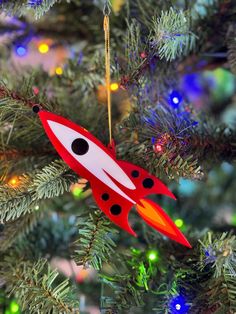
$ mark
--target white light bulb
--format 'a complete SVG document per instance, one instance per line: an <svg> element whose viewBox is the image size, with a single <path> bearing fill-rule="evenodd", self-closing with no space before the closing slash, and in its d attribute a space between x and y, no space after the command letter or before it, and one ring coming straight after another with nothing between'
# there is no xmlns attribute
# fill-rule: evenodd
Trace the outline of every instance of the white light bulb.
<svg viewBox="0 0 236 314"><path fill-rule="evenodd" d="M175 310L180 310L181 309L181 305L180 304L176 304L175 308L177 309Z"/></svg>
<svg viewBox="0 0 236 314"><path fill-rule="evenodd" d="M174 104L178 104L179 103L179 99L177 97L173 97L173 102Z"/></svg>

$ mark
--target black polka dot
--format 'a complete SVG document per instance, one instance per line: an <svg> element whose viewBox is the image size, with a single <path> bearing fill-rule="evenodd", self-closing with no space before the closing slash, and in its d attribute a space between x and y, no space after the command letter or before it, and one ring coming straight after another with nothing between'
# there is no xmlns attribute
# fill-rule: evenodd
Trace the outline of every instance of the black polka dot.
<svg viewBox="0 0 236 314"><path fill-rule="evenodd" d="M38 105L34 105L32 108L32 109L34 113L38 113L40 111L40 107Z"/></svg>
<svg viewBox="0 0 236 314"><path fill-rule="evenodd" d="M131 173L132 177L137 178L139 175L139 171L135 170L134 169Z"/></svg>
<svg viewBox="0 0 236 314"><path fill-rule="evenodd" d="M121 212L121 206L116 204L115 204L111 206L110 211L113 215L119 215Z"/></svg>
<svg viewBox="0 0 236 314"><path fill-rule="evenodd" d="M151 178L147 178L143 180L143 184L144 188L152 188L154 184L154 182Z"/></svg>
<svg viewBox="0 0 236 314"><path fill-rule="evenodd" d="M109 194L108 193L104 193L103 195L102 193L102 200L107 201L109 198Z"/></svg>
<svg viewBox="0 0 236 314"><path fill-rule="evenodd" d="M75 139L72 143L71 147L73 152L78 155L83 155L87 153L89 149L89 146L87 141L81 138L77 138L79 139Z"/></svg>

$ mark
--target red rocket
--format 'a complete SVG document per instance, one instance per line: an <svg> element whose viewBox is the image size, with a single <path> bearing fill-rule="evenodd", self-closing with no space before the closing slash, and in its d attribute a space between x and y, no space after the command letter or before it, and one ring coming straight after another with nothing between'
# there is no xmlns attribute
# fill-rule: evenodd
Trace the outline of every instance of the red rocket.
<svg viewBox="0 0 236 314"><path fill-rule="evenodd" d="M176 199L175 197L161 181L143 169L126 161L116 159L114 153L110 149L106 147L95 137L85 129L78 125L62 117L40 109L39 116L44 128L50 140L60 156L69 166L73 170L82 177L87 179L90 183L94 198L100 209L117 225L131 234L136 236L128 221L128 214L133 206L136 208L140 216L151 226L168 237L190 248L191 246L188 241L165 212L157 204L150 200L144 197L151 194L162 194L170 197Z"/></svg>

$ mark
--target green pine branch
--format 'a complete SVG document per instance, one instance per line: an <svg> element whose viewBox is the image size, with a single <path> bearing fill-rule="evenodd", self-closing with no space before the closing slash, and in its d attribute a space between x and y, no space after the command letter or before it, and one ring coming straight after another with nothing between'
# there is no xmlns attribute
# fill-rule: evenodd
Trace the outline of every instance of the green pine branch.
<svg viewBox="0 0 236 314"><path fill-rule="evenodd" d="M24 216L16 220L3 225L3 229L0 233L0 251L6 251L13 243L27 234L32 230L37 223L42 217L43 216L41 211L34 211L34 212L27 214Z"/></svg>
<svg viewBox="0 0 236 314"><path fill-rule="evenodd" d="M121 84L127 88L137 84L141 84L149 75L153 81L154 75L161 77L158 89L160 89L160 84L170 87L174 80L172 75L165 72L170 68L172 74L174 64L166 61L172 61L178 58L181 63L178 68L185 72L187 69L186 65L196 63L201 60L204 53L213 53L225 49L225 39L227 36L228 27L233 27L234 23L235 3L231 0L226 3L222 0L206 1L185 1L180 10L178 3L167 1L160 1L157 8L153 0L145 4L140 1L130 4L129 13L128 37L125 43L127 45L126 64L122 68L122 75ZM215 60L215 58L207 58L207 62L206 66L201 68L202 72L205 68L220 67L223 60ZM138 25L139 29L140 38L137 38L137 34L133 30L137 27L134 25ZM217 37L215 34L215 29L223 25ZM140 58L141 54L147 57ZM136 42L136 47L132 44ZM199 68L195 70L199 71Z"/></svg>
<svg viewBox="0 0 236 314"><path fill-rule="evenodd" d="M18 219L21 215L25 215L34 209L32 207L36 205L35 198L35 193L32 191L28 191L27 186L28 188L30 180L27 176L20 179L20 183L18 188L13 188L7 184L0 186L0 223L4 223L10 220L14 220Z"/></svg>
<svg viewBox="0 0 236 314"><path fill-rule="evenodd" d="M138 24L136 20L133 20L132 23L128 24L127 41L126 57L128 61L127 65L128 69L128 71L130 71L134 68L141 69L146 63L146 59L143 57L142 59L141 52L145 53L147 49L146 45L141 40L141 28L140 24Z"/></svg>
<svg viewBox="0 0 236 314"><path fill-rule="evenodd" d="M14 188L6 184L0 186L0 221L3 223L10 220L14 220L30 212L34 211L37 204L41 199L52 198L60 195L69 190L71 184L76 182L77 176L61 161L55 161L53 162L34 174L22 177L18 187Z"/></svg>
<svg viewBox="0 0 236 314"><path fill-rule="evenodd" d="M204 173L204 169L208 169L209 165L206 161L206 156L216 163L223 161L231 161L235 159L236 152L235 147L236 136L234 131L223 125L217 125L210 121L206 122L204 117L199 117L200 122L196 125L193 119L186 120L184 115L179 114L167 104L163 103L158 105L155 109L137 109L126 119L119 128L126 131L119 134L120 143L118 147L118 154L121 159L125 158L147 169L158 176L163 174L171 179L177 179L180 177L189 177L195 179L201 179ZM160 151L155 151L155 144L159 145Z"/></svg>
<svg viewBox="0 0 236 314"><path fill-rule="evenodd" d="M37 199L43 199L50 198L58 196L62 194L66 191L69 191L71 184L77 181L77 177L76 174L69 170L68 166L64 162L60 160L56 160L49 165L44 167L41 171L37 172L33 178L32 183L28 189L36 194Z"/></svg>
<svg viewBox="0 0 236 314"><path fill-rule="evenodd" d="M4 12L8 15L16 16L20 16L33 13L34 17L37 19L44 15L58 0L42 0L42 3L39 5L35 4L34 6L30 6L28 0L24 0L20 1L16 0L6 0L8 1L2 0L0 6L0 10Z"/></svg>
<svg viewBox="0 0 236 314"><path fill-rule="evenodd" d="M172 295L177 292L172 281L176 283L176 278L181 275L174 272L170 266L168 270L168 276L165 270L166 261L169 257L164 243L157 240L150 244L151 248L158 248L158 252L156 251L158 255L158 259L152 262L148 260L147 255L148 249L147 244L141 249L133 248L129 251L127 250L122 254L116 254L111 261L111 269L108 276L104 271L101 275L103 285L104 283L103 296L104 295L112 290L113 293L111 299L114 306L122 312L131 308L138 313L144 313L147 308L155 310L159 313L168 313L168 303L167 296ZM173 263L173 269L175 266L173 261ZM163 312L165 308L167 312ZM184 269L181 274L185 272Z"/></svg>
<svg viewBox="0 0 236 314"><path fill-rule="evenodd" d="M234 27L230 27L228 31L229 34L228 35L227 41L228 47L228 53L227 51L228 56L228 60L232 73L236 75L236 32Z"/></svg>
<svg viewBox="0 0 236 314"><path fill-rule="evenodd" d="M219 235L209 232L201 242L202 246L201 251L200 270L204 271L210 268L210 277L206 275L204 279L205 283L202 287L204 289L200 295L203 301L205 299L205 310L215 308L216 313L223 313L228 312L233 314L236 310L236 290L235 286L236 270L236 237L231 233L223 233ZM199 311L199 303L195 302L193 310L193 313L203 313L205 311ZM205 298L206 294L208 297L206 301Z"/></svg>
<svg viewBox="0 0 236 314"><path fill-rule="evenodd" d="M3 160L8 161L7 156L9 153L17 151L15 159L19 159L17 155L22 156L33 156L37 155L41 158L48 154L48 159L50 162L50 157L49 153L53 154L54 152L49 150L45 144L43 136L44 132L38 117L32 112L33 105L37 103L47 110L52 107L46 101L44 96L35 96L33 92L34 80L31 75L21 79L21 83L15 79L6 78L6 81L12 81L7 88L5 84L1 84L0 89L0 111L1 133L1 141L0 146L1 156ZM13 85L13 90L9 87ZM12 159L14 159L14 154L12 154Z"/></svg>
<svg viewBox="0 0 236 314"><path fill-rule="evenodd" d="M67 279L60 283L58 283L58 277L59 273L57 271L50 268L46 260L41 259L36 262L32 262L19 260L18 256L13 255L7 256L0 262L0 272L1 276L7 285L7 292L11 295L15 295L15 296L20 304L22 311L27 310L27 312L32 314L36 313L71 314L79 313L78 306L77 296L73 295L73 291L69 285L69 280Z"/></svg>
<svg viewBox="0 0 236 314"><path fill-rule="evenodd" d="M153 31L152 44L156 47L158 51L158 55L161 59L164 58L168 61L174 60L182 55L186 55L194 49L195 43L197 37L191 32L190 27L190 21L189 12L178 11L171 7L168 11L162 11L160 17L153 17Z"/></svg>
<svg viewBox="0 0 236 314"><path fill-rule="evenodd" d="M128 309L132 307L138 307L138 308L144 305L142 295L143 295L143 291L137 288L137 287L133 279L131 274L116 274L118 275L110 276L102 275L102 279L103 283L111 288L114 294L115 303L115 307L119 309L120 310Z"/></svg>
<svg viewBox="0 0 236 314"><path fill-rule="evenodd" d="M70 259L71 251L71 243L75 240L77 232L76 225L75 226L76 221L75 217L71 213L69 214L62 208L62 204L59 204L60 210L62 209L59 213L57 213L58 207L54 210L51 206L53 202L51 202L45 206L47 210L43 212L43 217L39 220L37 222L33 229L22 237L22 235L14 244L21 253L21 255L30 260L33 260L41 258L46 258L49 260L55 257L59 257L67 259Z"/></svg>
<svg viewBox="0 0 236 314"><path fill-rule="evenodd" d="M90 265L96 269L101 269L103 263L109 261L110 257L114 252L115 244L110 235L117 232L115 229L111 228L110 223L103 215L100 211L98 212L94 211L94 213L89 215L89 217L85 217L79 216L77 225L78 229L78 238L74 246L74 252L73 257L76 263L85 267L87 267Z"/></svg>
<svg viewBox="0 0 236 314"><path fill-rule="evenodd" d="M155 15L151 15L151 21L145 18L145 23L141 24L137 16L128 25L128 34L126 38L127 44L126 54L127 66L125 70L123 70L124 76L121 83L125 86L139 82L141 78L148 74L149 65L154 61L154 57L158 59L164 59L168 61L171 61L182 56L186 56L189 52L194 50L197 37L191 30L191 25L190 12L186 11L177 10L172 7L168 10L159 12ZM162 77L169 65L165 63L162 64L159 60L158 65L158 76L163 70ZM138 10L142 10L140 6ZM138 12L142 15L142 12Z"/></svg>
<svg viewBox="0 0 236 314"><path fill-rule="evenodd" d="M9 74L4 75L5 84L0 84L0 119L2 127L2 140L0 144L0 151L2 154L17 150L18 155L28 157L32 156L42 158L46 157L49 163L52 159L51 155L55 157L55 151L52 147L47 138L38 116L31 111L34 104L39 104L42 108L66 117L75 117L76 122L96 134L104 137L108 137L103 128L106 122L106 117L105 108L98 104L96 96L96 89L104 80L104 72L101 66L101 59L99 59L99 53L95 53L92 58L84 58L82 65L78 66L77 61L68 62L68 66L60 78L47 76L45 72L41 71L27 72L23 78L19 75L12 76ZM38 96L33 93L35 85L39 90ZM53 92L55 96L54 98L47 96ZM3 71L7 73L7 68ZM80 96L80 102L77 101Z"/></svg>
<svg viewBox="0 0 236 314"><path fill-rule="evenodd" d="M211 263L214 271L214 277L217 278L221 276L225 273L233 277L236 277L236 268L235 264L236 252L236 236L231 233L223 233L220 235L214 235L209 231L205 238L202 242L200 241L202 245L201 260L201 265L203 268L206 263ZM207 250L212 259L208 258L205 253Z"/></svg>

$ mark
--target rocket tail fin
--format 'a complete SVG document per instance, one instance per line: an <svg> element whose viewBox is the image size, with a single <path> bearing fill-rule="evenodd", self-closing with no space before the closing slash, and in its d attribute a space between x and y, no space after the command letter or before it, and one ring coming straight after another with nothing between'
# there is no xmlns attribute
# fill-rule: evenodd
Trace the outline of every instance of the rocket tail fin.
<svg viewBox="0 0 236 314"><path fill-rule="evenodd" d="M99 207L106 215L113 222L121 228L125 230L134 236L137 236L130 225L129 226L128 216L133 204L128 200L118 194L109 187L102 182L98 181L92 181L91 186L94 198Z"/></svg>
<svg viewBox="0 0 236 314"><path fill-rule="evenodd" d="M163 210L160 206L148 199L140 199L138 204L136 204L136 208L139 214L148 224L161 233L175 241L190 248L191 248L191 246L187 239L185 237L170 218Z"/></svg>
<svg viewBox="0 0 236 314"><path fill-rule="evenodd" d="M133 192L133 196L132 194L132 190L128 192L133 198L137 200L137 198L140 199L148 195L155 194L165 195L175 200L176 199L172 192L170 191L166 185L157 178L146 171L146 170L139 167L128 162L121 160L117 160L118 163L129 177L132 181L136 188Z"/></svg>

